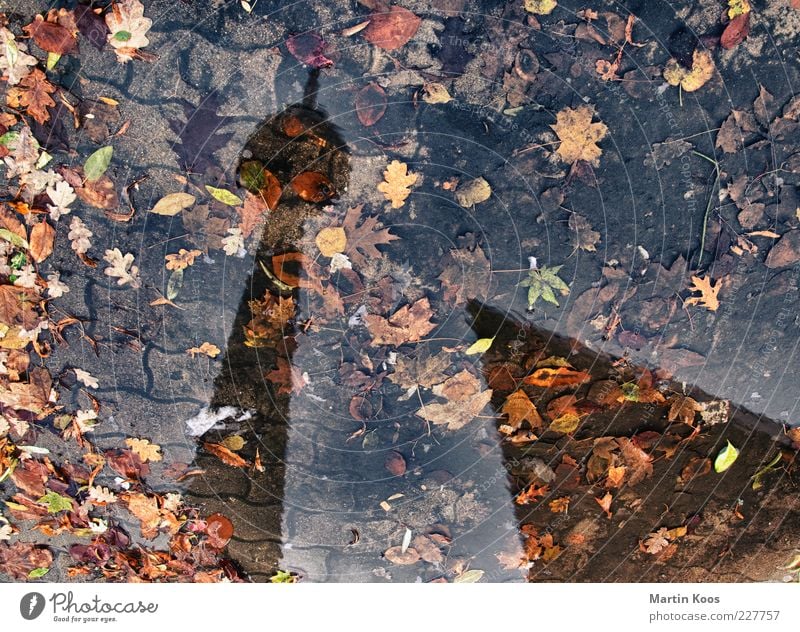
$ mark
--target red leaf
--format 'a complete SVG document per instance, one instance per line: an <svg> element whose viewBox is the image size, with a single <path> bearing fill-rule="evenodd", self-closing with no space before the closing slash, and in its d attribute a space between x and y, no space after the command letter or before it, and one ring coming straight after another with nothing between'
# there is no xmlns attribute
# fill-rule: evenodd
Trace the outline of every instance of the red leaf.
<svg viewBox="0 0 800 632"><path fill-rule="evenodd" d="M364 31L364 36L367 41L386 50L394 50L403 46L415 35L421 22L420 18L407 9L395 5L387 12L377 12L370 15L370 22Z"/></svg>
<svg viewBox="0 0 800 632"><path fill-rule="evenodd" d="M383 116L387 108L387 99L386 94L382 87L372 81L358 92L355 100L356 112L360 122L367 127L371 126L378 122Z"/></svg>
<svg viewBox="0 0 800 632"><path fill-rule="evenodd" d="M738 15L732 19L723 32L720 42L721 46L725 49L730 49L736 47L748 36L750 28L750 12Z"/></svg>
<svg viewBox="0 0 800 632"><path fill-rule="evenodd" d="M304 33L292 36L287 40L286 44L289 51L298 61L314 68L325 68L333 66L333 61L322 54L326 45L322 37L315 33Z"/></svg>

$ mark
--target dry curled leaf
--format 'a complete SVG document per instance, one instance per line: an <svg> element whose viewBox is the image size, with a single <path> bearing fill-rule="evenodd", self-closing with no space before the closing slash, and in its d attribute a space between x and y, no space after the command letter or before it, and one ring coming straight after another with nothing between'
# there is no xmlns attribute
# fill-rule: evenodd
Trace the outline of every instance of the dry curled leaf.
<svg viewBox="0 0 800 632"><path fill-rule="evenodd" d="M571 164L579 160L585 161L595 166L599 165L599 158L602 154L602 149L597 145L606 135L609 128L602 122L591 123L594 115L593 109L588 105L582 105L577 108L566 108L557 113L557 121L555 125L551 125L560 141L557 153L564 162Z"/></svg>
<svg viewBox="0 0 800 632"><path fill-rule="evenodd" d="M399 346L407 342L413 342L421 339L437 326L429 320L433 315L428 299L424 298L417 301L412 305L405 305L388 318L368 313L364 318L368 329L373 338L373 344L379 345L383 344Z"/></svg>
<svg viewBox="0 0 800 632"><path fill-rule="evenodd" d="M221 444L206 442L203 445L204 449L221 460L224 463L232 467L248 467L250 463Z"/></svg>
<svg viewBox="0 0 800 632"><path fill-rule="evenodd" d="M384 181L379 184L377 188L391 202L392 208L399 208L403 206L407 197L410 195L410 187L417 182L418 176L411 172L409 172L406 164L395 160L389 164L384 172Z"/></svg>
<svg viewBox="0 0 800 632"><path fill-rule="evenodd" d="M7 93L7 103L11 108L23 109L39 123L43 125L51 118L48 108L56 106L51 96L56 91L56 87L48 81L46 75L39 68L34 68L31 73L22 79L17 86L10 88Z"/></svg>

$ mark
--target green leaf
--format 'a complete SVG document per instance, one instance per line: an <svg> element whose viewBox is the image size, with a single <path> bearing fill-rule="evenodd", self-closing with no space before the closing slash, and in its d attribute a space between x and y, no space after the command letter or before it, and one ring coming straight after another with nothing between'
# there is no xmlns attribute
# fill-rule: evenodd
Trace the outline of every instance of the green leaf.
<svg viewBox="0 0 800 632"><path fill-rule="evenodd" d="M529 287L528 296L528 309L533 309L534 305L540 298L559 307L555 292L556 291L563 295L569 294L569 286L557 275L562 266L555 266L532 269L528 272L528 277L519 283L520 286Z"/></svg>
<svg viewBox="0 0 800 632"><path fill-rule="evenodd" d="M48 491L45 495L38 499L36 503L47 505L48 509L48 513L56 513L63 511L72 510L73 505L71 498L64 496L52 491Z"/></svg>
<svg viewBox="0 0 800 632"><path fill-rule="evenodd" d="M113 153L113 146L107 146L99 149L89 156L84 165L84 173L86 180L92 182L98 180L106 171L110 164Z"/></svg>
<svg viewBox="0 0 800 632"><path fill-rule="evenodd" d="M290 572L285 571L281 570L277 570L277 571L270 579L270 583L295 583L295 579Z"/></svg>
<svg viewBox="0 0 800 632"><path fill-rule="evenodd" d="M495 339L495 336L490 338L482 338L475 341L465 352L466 356L467 355L481 354L489 350Z"/></svg>
<svg viewBox="0 0 800 632"><path fill-rule="evenodd" d="M715 459L714 466L715 472L720 473L731 467L738 457L739 453L738 449L734 447L732 443L728 440L726 447L721 450Z"/></svg>
<svg viewBox="0 0 800 632"><path fill-rule="evenodd" d="M150 212L155 214L167 216L173 216L197 202L195 196L183 192L179 192L166 195L159 200L153 207Z"/></svg>
<svg viewBox="0 0 800 632"><path fill-rule="evenodd" d="M264 165L260 162L255 160L251 160L243 163L240 169L240 182L246 189L252 193L257 193L266 186L266 179L264 171Z"/></svg>
<svg viewBox="0 0 800 632"><path fill-rule="evenodd" d="M50 52L48 53L46 64L46 68L48 71L53 69L61 58L61 54Z"/></svg>
<svg viewBox="0 0 800 632"><path fill-rule="evenodd" d="M11 144L16 142L19 137L19 132L15 131L8 131L0 137L0 145L2 145L8 149L13 150L14 146Z"/></svg>
<svg viewBox="0 0 800 632"><path fill-rule="evenodd" d="M177 297L183 285L184 271L180 269L172 272L168 280L166 291L166 298L171 301Z"/></svg>
<svg viewBox="0 0 800 632"><path fill-rule="evenodd" d="M206 185L205 188L214 198L224 204L231 206L237 206L242 204L244 201L231 192L225 189L217 188Z"/></svg>
<svg viewBox="0 0 800 632"><path fill-rule="evenodd" d="M640 397L640 389L638 385L634 382L626 382L621 385L621 389L625 400L634 402L638 402Z"/></svg>
<svg viewBox="0 0 800 632"><path fill-rule="evenodd" d="M132 37L132 32L121 30L116 32L113 36L114 39L118 41L125 42L129 41Z"/></svg>
<svg viewBox="0 0 800 632"><path fill-rule="evenodd" d="M757 490L763 486L762 478L771 471L779 469L775 467L780 461L782 456L780 451L767 465L758 471L756 473L753 477L752 489Z"/></svg>
<svg viewBox="0 0 800 632"><path fill-rule="evenodd" d="M8 241L17 247L22 248L28 249L29 247L28 243L25 239L5 228L0 228L0 237Z"/></svg>
<svg viewBox="0 0 800 632"><path fill-rule="evenodd" d="M42 577L48 573L50 569L44 567L40 567L30 571L27 577L30 579L37 579Z"/></svg>
<svg viewBox="0 0 800 632"><path fill-rule="evenodd" d="M469 570L463 573L454 579L452 583L475 583L481 580L484 575L484 571L475 569L476 570Z"/></svg>

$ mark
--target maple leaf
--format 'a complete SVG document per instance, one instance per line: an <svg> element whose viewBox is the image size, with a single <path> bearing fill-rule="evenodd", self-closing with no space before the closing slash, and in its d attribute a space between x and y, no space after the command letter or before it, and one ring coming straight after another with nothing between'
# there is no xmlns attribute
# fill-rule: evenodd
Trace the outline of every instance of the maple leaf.
<svg viewBox="0 0 800 632"><path fill-rule="evenodd" d="M166 269L171 270L182 270L193 264L196 258L202 254L202 251L195 249L188 251L185 249L181 248L178 253L169 254L165 256L166 264Z"/></svg>
<svg viewBox="0 0 800 632"><path fill-rule="evenodd" d="M438 279L442 284L445 301L453 301L457 304L462 304L472 299L486 299L491 280L491 265L483 250L478 244L473 246L450 250L446 258L447 264Z"/></svg>
<svg viewBox="0 0 800 632"><path fill-rule="evenodd" d="M259 347L266 346L269 341L282 338L288 333L286 329L289 322L295 315L295 306L293 297L275 297L267 291L262 300L249 300L249 306L251 310L251 320L244 326L245 344L251 347Z"/></svg>
<svg viewBox="0 0 800 632"><path fill-rule="evenodd" d="M572 164L579 160L585 161L595 166L599 165L599 158L602 154L602 150L596 144L606 136L608 129L603 122L591 123L594 113L592 108L588 105L582 105L577 108L566 108L557 113L557 123L551 126L561 142L556 150L560 158L568 164Z"/></svg>
<svg viewBox="0 0 800 632"><path fill-rule="evenodd" d="M691 292L700 292L702 296L686 298L685 305L698 305L704 307L710 311L717 311L719 305L718 294L723 284L721 278L716 285L712 285L712 279L708 276L703 277L691 276L692 284L689 289Z"/></svg>
<svg viewBox="0 0 800 632"><path fill-rule="evenodd" d="M704 407L693 398L679 395L675 395L670 400L670 408L667 417L669 421L679 420L688 425L693 426L696 413L703 411Z"/></svg>
<svg viewBox="0 0 800 632"><path fill-rule="evenodd" d="M356 265L365 266L368 258L381 258L381 253L376 246L380 244L386 244L400 238L395 235L390 234L389 229L381 227L376 217L366 217L360 226L356 226L363 210L363 203L348 209L343 222L343 227L346 237L346 248L344 252Z"/></svg>
<svg viewBox="0 0 800 632"><path fill-rule="evenodd" d="M207 342L203 342L199 347L193 347L186 350L187 353L193 357L199 354L208 356L210 358L214 358L220 354L221 350L215 345L211 343Z"/></svg>
<svg viewBox="0 0 800 632"><path fill-rule="evenodd" d="M399 208L403 206L407 197L410 195L410 187L417 182L418 175L407 171L407 164L394 160L389 164L384 172L384 181L377 186L378 190L383 193L387 200L391 201L392 208Z"/></svg>
<svg viewBox="0 0 800 632"><path fill-rule="evenodd" d="M398 355L394 372L388 376L389 380L397 384L405 390L414 389L419 386L427 388L443 382L448 378L443 371L448 368L451 362L447 353L443 352L433 356L424 351L415 356Z"/></svg>
<svg viewBox="0 0 800 632"><path fill-rule="evenodd" d="M709 51L696 48L693 54L693 60L691 69L688 69L683 66L675 59L670 59L666 65L663 74L664 78L670 85L679 86L686 92L696 91L706 83L713 75L715 69L713 60Z"/></svg>
<svg viewBox="0 0 800 632"><path fill-rule="evenodd" d="M523 422L527 421L531 428L541 428L543 425L543 421L538 411L525 392L521 390L517 390L508 396L501 410L502 414L508 415L508 424L515 430L521 427Z"/></svg>
<svg viewBox="0 0 800 632"><path fill-rule="evenodd" d="M161 512L159 511L156 496L148 496L142 493L127 493L123 498L130 513L140 521L140 527L143 538L152 539L156 537L162 520Z"/></svg>
<svg viewBox="0 0 800 632"><path fill-rule="evenodd" d="M307 382L297 366L295 366L285 358L279 356L277 359L277 367L265 375L266 379L278 385L278 394L298 394L307 383Z"/></svg>
<svg viewBox="0 0 800 632"><path fill-rule="evenodd" d="M108 36L108 41L114 49L118 59L122 64L135 59L138 55L139 49L148 45L149 41L146 35L152 25L152 21L144 16L144 8L140 0L121 0L112 4L112 11L105 16L105 20L110 32Z"/></svg>
<svg viewBox="0 0 800 632"><path fill-rule="evenodd" d="M424 298L417 301L411 306L405 305L387 319L378 315L368 314L363 317L369 331L373 338L373 344L379 345L384 344L399 346L407 342L414 342L421 339L437 326L429 320L433 315L428 299Z"/></svg>
<svg viewBox="0 0 800 632"><path fill-rule="evenodd" d="M18 85L8 90L7 99L8 105L14 108L22 108L39 123L43 125L50 119L49 107L56 106L50 95L56 91L56 87L47 80L45 73L35 67L29 74L20 81Z"/></svg>
<svg viewBox="0 0 800 632"><path fill-rule="evenodd" d="M600 233L593 229L589 220L585 217L576 213L572 213L568 221L568 226L574 232L573 236L573 243L576 250L581 249L590 252L596 252L596 245L600 239Z"/></svg>
<svg viewBox="0 0 800 632"><path fill-rule="evenodd" d="M138 456L143 463L148 462L157 462L162 460L161 450L161 446L151 443L148 439L129 438L125 440L126 444L136 456Z"/></svg>
<svg viewBox="0 0 800 632"><path fill-rule="evenodd" d="M424 406L415 413L419 416L435 425L446 425L449 430L458 430L474 419L485 407L491 401L492 390L488 389L485 391L479 392L469 397L460 400L450 401L444 404L438 403L429 404Z"/></svg>
<svg viewBox="0 0 800 632"><path fill-rule="evenodd" d="M528 293L528 309L532 310L534 305L540 298L558 306L559 304L556 298L555 291L559 292L565 296L569 294L569 287L557 274L563 266L554 266L552 267L534 268L529 271L528 278L519 283L520 286L529 288Z"/></svg>

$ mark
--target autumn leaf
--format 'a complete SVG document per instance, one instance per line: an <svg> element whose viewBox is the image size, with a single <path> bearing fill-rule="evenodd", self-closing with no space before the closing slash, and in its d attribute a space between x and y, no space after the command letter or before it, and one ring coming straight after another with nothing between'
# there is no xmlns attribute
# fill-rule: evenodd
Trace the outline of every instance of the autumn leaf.
<svg viewBox="0 0 800 632"><path fill-rule="evenodd" d="M346 247L345 254L357 265L362 266L366 265L368 260L380 258L383 254L377 249L377 245L386 244L398 239L397 235L392 235L387 228L383 228L376 217L366 217L361 224L357 225L362 213L363 203L348 209L343 222L343 227L346 237Z"/></svg>
<svg viewBox="0 0 800 632"><path fill-rule="evenodd" d="M55 235L55 229L46 221L41 221L32 227L29 242L31 257L36 263L40 263L49 257L53 251Z"/></svg>
<svg viewBox="0 0 800 632"><path fill-rule="evenodd" d="M595 166L599 166L599 158L602 154L602 150L596 145L606 136L608 129L603 122L591 123L595 111L588 105L582 105L577 108L566 108L557 113L557 123L551 126L561 141L557 150L558 155L565 163L572 164L580 159Z"/></svg>
<svg viewBox="0 0 800 632"><path fill-rule="evenodd" d="M188 251L182 248L176 253L165 255L166 265L166 269L175 271L176 270L182 270L194 264L195 259L202 254L202 251L195 249Z"/></svg>
<svg viewBox="0 0 800 632"><path fill-rule="evenodd" d="M265 221L268 210L273 209L277 206L277 199L263 193L257 196L247 191L243 205L236 208L240 218L239 227L242 231L242 237L246 239L253 233L256 228ZM278 197L280 196L281 190L280 185L278 185Z"/></svg>
<svg viewBox="0 0 800 632"><path fill-rule="evenodd" d="M696 413L703 411L703 406L691 397L679 395L675 395L669 400L670 406L667 417L668 421L674 421L678 420L693 427Z"/></svg>
<svg viewBox="0 0 800 632"><path fill-rule="evenodd" d="M549 485L537 485L536 483L532 483L517 495L514 500L517 505L527 505L546 495L549 491Z"/></svg>
<svg viewBox="0 0 800 632"><path fill-rule="evenodd" d="M656 532L650 533L645 539L642 545L645 552L654 555L658 554L668 546L669 542L666 536L668 531L666 527L662 527Z"/></svg>
<svg viewBox="0 0 800 632"><path fill-rule="evenodd" d="M492 190L490 184L481 176L463 184L459 185L454 194L455 198L459 205L465 208L470 208L491 198Z"/></svg>
<svg viewBox="0 0 800 632"><path fill-rule="evenodd" d="M438 278L442 285L445 300L461 304L473 299L484 299L491 280L491 265L482 248L475 243L472 247L467 247L450 250L445 259L447 263L443 271Z"/></svg>
<svg viewBox="0 0 800 632"><path fill-rule="evenodd" d="M397 384L405 390L414 389L419 386L427 388L445 381L447 377L444 371L451 365L451 361L447 353L443 352L433 356L424 351L415 356L404 354L398 354L393 373L388 376L389 380Z"/></svg>
<svg viewBox="0 0 800 632"><path fill-rule="evenodd" d="M568 496L564 496L553 500L549 504L550 511L554 513L566 513L568 510L570 502L570 498Z"/></svg>
<svg viewBox="0 0 800 632"><path fill-rule="evenodd" d="M185 351L194 358L198 354L207 356L210 358L214 358L218 356L222 351L215 345L211 343L207 342L203 342L199 347L193 347Z"/></svg>
<svg viewBox="0 0 800 632"><path fill-rule="evenodd" d="M400 565L409 565L414 564L421 559L420 555L415 549L410 547L404 550L401 546L395 546L386 550L383 555L386 560L393 564Z"/></svg>
<svg viewBox="0 0 800 632"><path fill-rule="evenodd" d="M106 14L105 20L109 30L108 41L114 49L119 62L126 63L139 56L139 49L148 45L149 41L146 35L152 25L152 21L144 16L144 8L140 0L120 0L111 4L112 11Z"/></svg>
<svg viewBox="0 0 800 632"><path fill-rule="evenodd" d="M439 403L427 404L416 412L418 416L436 425L446 425L449 430L458 430L474 419L485 407L491 401L492 390L488 389L462 399L449 401L443 404Z"/></svg>
<svg viewBox="0 0 800 632"><path fill-rule="evenodd" d="M686 298L685 305L698 305L704 307L710 311L717 311L719 304L718 295L723 283L721 278L716 285L712 285L712 280L708 275L704 277L692 276L691 279L693 283L689 290L693 292L700 292L701 296Z"/></svg>
<svg viewBox="0 0 800 632"><path fill-rule="evenodd" d="M591 375L585 372L579 371L570 367L562 366L558 367L544 367L537 369L529 376L524 379L524 383L545 388L562 388L581 384L591 379Z"/></svg>
<svg viewBox="0 0 800 632"><path fill-rule="evenodd" d="M524 9L530 13L544 15L549 15L557 7L557 0L524 0Z"/></svg>
<svg viewBox="0 0 800 632"><path fill-rule="evenodd" d="M543 421L535 406L524 391L518 390L507 397L506 401L501 409L501 413L508 416L508 425L515 429L520 428L523 422L527 421L531 428L535 429L543 427Z"/></svg>
<svg viewBox="0 0 800 632"><path fill-rule="evenodd" d="M373 338L373 344L379 345L383 344L399 346L405 343L418 341L433 330L437 326L429 320L433 315L428 299L424 298L417 301L412 305L405 305L387 319L378 315L368 314L364 316L366 326Z"/></svg>
<svg viewBox="0 0 800 632"><path fill-rule="evenodd" d="M12 544L0 541L0 571L15 579L24 581L33 570L41 568L49 568L53 561L52 553L46 547L18 541Z"/></svg>
<svg viewBox="0 0 800 632"><path fill-rule="evenodd" d="M713 60L709 51L697 48L693 54L693 61L691 69L684 68L676 59L670 59L665 68L663 75L665 79L670 85L679 86L686 92L692 92L697 90L703 86L713 75L715 69Z"/></svg>
<svg viewBox="0 0 800 632"><path fill-rule="evenodd" d="M291 186L301 199L308 202L317 203L321 203L327 201L336 195L336 191L333 184L327 176L321 173L313 171L306 171L299 174L292 179Z"/></svg>
<svg viewBox="0 0 800 632"><path fill-rule="evenodd" d="M344 228L340 227L330 227L321 229L315 238L315 242L322 255L326 257L331 257L335 254L344 252L347 245L347 238Z"/></svg>
<svg viewBox="0 0 800 632"><path fill-rule="evenodd" d="M547 429L548 431L569 434L576 431L580 423L580 416L574 413L568 412L553 420L553 421Z"/></svg>
<svg viewBox="0 0 800 632"><path fill-rule="evenodd" d="M355 102L355 107L357 116L360 122L366 127L372 126L379 121L386 111L387 107L387 98L384 89L375 82L371 82L358 92Z"/></svg>
<svg viewBox="0 0 800 632"><path fill-rule="evenodd" d="M568 226L573 232L572 238L575 250L580 249L590 252L596 252L596 245L600 239L600 233L592 229L591 222L584 216L573 212L568 221Z"/></svg>
<svg viewBox="0 0 800 632"><path fill-rule="evenodd" d="M50 95L56 92L56 87L51 84L40 69L34 68L31 73L22 79L18 85L9 89L7 95L7 103L12 108L23 109L39 123L43 125L51 118L47 108L55 107L55 102Z"/></svg>
<svg viewBox="0 0 800 632"><path fill-rule="evenodd" d="M726 445L718 454L714 462L714 468L715 472L720 473L725 471L730 468L737 459L739 455L739 450L728 440Z"/></svg>
<svg viewBox="0 0 800 632"><path fill-rule="evenodd" d="M278 357L276 361L278 367L267 373L265 377L271 382L278 385L278 394L298 394L307 383L299 368L283 357Z"/></svg>
<svg viewBox="0 0 800 632"><path fill-rule="evenodd" d="M388 10L377 10L370 14L369 23L363 32L364 38L369 42L385 50L395 50L406 44L416 34L422 19L407 9L393 4Z"/></svg>
<svg viewBox="0 0 800 632"><path fill-rule="evenodd" d="M72 12L65 9L58 10L54 9L48 12L47 19L41 15L37 15L33 22L24 27L24 30L42 50L59 55L64 55L73 52L77 46L77 36L78 30Z"/></svg>
<svg viewBox="0 0 800 632"><path fill-rule="evenodd" d="M151 443L148 439L128 438L124 441L132 452L139 457L142 462L157 462L162 460L162 456L160 452L161 446Z"/></svg>
<svg viewBox="0 0 800 632"><path fill-rule="evenodd" d="M195 196L184 192L178 192L166 195L157 202L150 211L152 213L165 216L174 216L183 210L193 205L196 201Z"/></svg>
<svg viewBox="0 0 800 632"><path fill-rule="evenodd" d="M612 514L610 509L613 497L608 491L602 498L595 498L595 500L601 508L605 513L607 518L611 520Z"/></svg>
<svg viewBox="0 0 800 632"><path fill-rule="evenodd" d="M563 266L554 266L552 267L533 268L529 271L528 277L519 283L520 286L529 288L528 293L528 309L532 310L535 304L540 298L557 306L559 305L555 293L556 291L565 296L569 294L569 287L557 274Z"/></svg>
<svg viewBox="0 0 800 632"><path fill-rule="evenodd" d="M205 442L203 445L204 449L221 460L225 464L232 467L248 467L250 463L224 446L216 443Z"/></svg>
<svg viewBox="0 0 800 632"><path fill-rule="evenodd" d="M410 194L410 187L416 183L418 178L417 174L409 172L406 164L395 160L389 164L384 172L384 181L377 186L378 190L383 193L387 200L391 201L392 208L401 208L404 204L406 199Z"/></svg>

